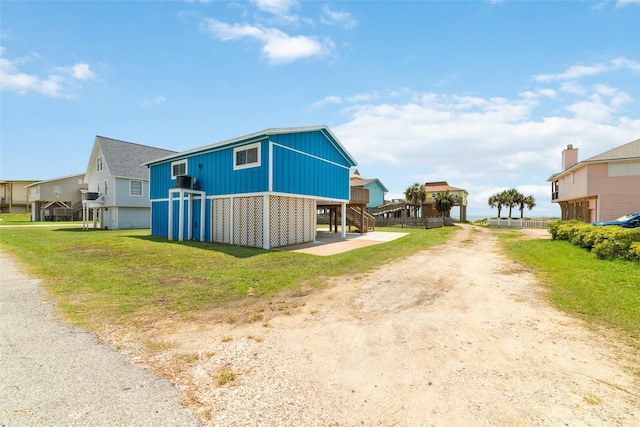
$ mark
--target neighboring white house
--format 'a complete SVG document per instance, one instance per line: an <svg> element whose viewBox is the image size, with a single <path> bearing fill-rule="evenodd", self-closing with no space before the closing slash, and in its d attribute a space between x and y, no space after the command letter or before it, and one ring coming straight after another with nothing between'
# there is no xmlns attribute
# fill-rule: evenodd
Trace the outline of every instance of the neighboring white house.
<svg viewBox="0 0 640 427"><path fill-rule="evenodd" d="M176 153L171 151L103 137L96 136L85 176L85 182L89 186L83 198L83 219L84 227L88 229L89 213L93 209L93 217L94 229L97 225L97 218L100 218L100 228L109 229L149 228L151 221L149 190L149 169L143 163Z"/></svg>

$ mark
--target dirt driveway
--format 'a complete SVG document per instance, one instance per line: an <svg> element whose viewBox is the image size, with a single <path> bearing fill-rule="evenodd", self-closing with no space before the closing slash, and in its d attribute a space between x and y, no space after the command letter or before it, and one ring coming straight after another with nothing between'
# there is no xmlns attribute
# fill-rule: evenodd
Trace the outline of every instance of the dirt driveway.
<svg viewBox="0 0 640 427"><path fill-rule="evenodd" d="M559 312L546 303L532 274L506 258L499 251L494 234L488 229L463 226L451 242L384 266L368 275L338 277L327 290L283 298L265 311L264 319L251 323L228 323L217 318L197 319L189 323L168 323L152 333L171 348L148 356L133 353L131 357L173 380L183 391L183 402L210 426L254 425L429 426L640 426L640 379L637 355L606 333L587 330L581 322Z"/></svg>

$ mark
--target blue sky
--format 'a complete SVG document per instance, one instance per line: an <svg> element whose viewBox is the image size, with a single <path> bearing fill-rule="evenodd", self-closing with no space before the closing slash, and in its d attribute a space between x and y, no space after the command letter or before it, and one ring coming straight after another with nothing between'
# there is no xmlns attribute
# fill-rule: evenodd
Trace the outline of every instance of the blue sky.
<svg viewBox="0 0 640 427"><path fill-rule="evenodd" d="M0 179L51 179L85 171L95 135L180 151L271 128L327 124L358 162L358 169L364 178L379 178L389 190L387 198L402 198L404 190L415 182L445 181L470 192L469 216L496 214L487 205L488 196L511 187L536 198L537 205L528 216L560 215L558 206L550 203L549 175L561 170L561 151L569 143L578 148L580 161L640 137L640 0L598 1L333 1L258 0L254 1L102 1L3 1L0 5L0 155Z"/></svg>

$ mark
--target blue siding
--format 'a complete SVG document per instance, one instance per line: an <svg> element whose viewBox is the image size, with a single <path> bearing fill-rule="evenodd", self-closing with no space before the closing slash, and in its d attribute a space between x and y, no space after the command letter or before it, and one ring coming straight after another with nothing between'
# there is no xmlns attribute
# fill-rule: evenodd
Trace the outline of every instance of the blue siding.
<svg viewBox="0 0 640 427"><path fill-rule="evenodd" d="M279 144L273 146L272 171L274 192L342 200L349 200L349 169L355 163L338 142L334 140L329 131L310 130L295 132L255 134L243 140L236 140L225 146L206 147L199 151L179 154L163 162L150 165L150 200L162 200L152 203L152 218L151 231L153 235L168 236L168 200L169 189L175 188L176 182L171 177L171 162L187 159L187 174L196 178L199 189L205 192L207 196L215 196L254 193L263 193L269 191L269 153L271 144ZM260 139L261 166L257 167L234 170L233 148L255 143ZM211 240L211 200L206 201L205 224L200 224L200 201L194 201L193 220L192 224L186 224L188 217L185 213L184 236L186 240L188 227L191 227L194 240L199 238L201 227L205 227L205 240ZM178 238L179 201L175 199L173 208L174 214L172 229L174 238Z"/></svg>
<svg viewBox="0 0 640 427"><path fill-rule="evenodd" d="M278 192L307 195L347 200L349 199L349 169L274 145L273 154L273 191Z"/></svg>
<svg viewBox="0 0 640 427"><path fill-rule="evenodd" d="M343 155L338 146L333 144L321 131L313 131L311 132L306 132L274 135L270 136L271 140L277 143L333 162L348 167L352 166Z"/></svg>
<svg viewBox="0 0 640 427"><path fill-rule="evenodd" d="M261 166L237 170L233 170L233 147L212 152L197 154L187 158L187 174L196 178L197 183L200 189L206 192L208 196L260 192L268 191L268 142L264 140L261 144ZM171 163L182 158L177 157L160 164L151 165L150 172L152 186L151 191L151 199L167 198L169 188L175 188L176 181L171 178Z"/></svg>
<svg viewBox="0 0 640 427"><path fill-rule="evenodd" d="M366 207L375 207L384 204L384 190L378 181L373 181L363 187L369 190L369 196L370 201Z"/></svg>
<svg viewBox="0 0 640 427"><path fill-rule="evenodd" d="M171 162L150 166L150 198L151 200L168 197L168 189L172 187L171 182L175 185L175 180L171 181Z"/></svg>
<svg viewBox="0 0 640 427"><path fill-rule="evenodd" d="M151 202L151 235L161 236L168 237L168 231L167 227L168 221L168 202L164 201L160 202Z"/></svg>
<svg viewBox="0 0 640 427"><path fill-rule="evenodd" d="M152 213L151 234L154 235L168 237L168 201L152 202ZM193 203L192 232L192 239L199 240L200 235L200 227L202 227L200 220L200 200L196 199ZM173 213L174 217L173 228L173 236L177 240L179 231L178 227L179 209L179 200L174 200L173 205ZM210 211L211 205L210 200L207 200L205 215L205 240L210 240ZM184 234L185 240L188 235L188 222L187 207L188 201L185 199Z"/></svg>

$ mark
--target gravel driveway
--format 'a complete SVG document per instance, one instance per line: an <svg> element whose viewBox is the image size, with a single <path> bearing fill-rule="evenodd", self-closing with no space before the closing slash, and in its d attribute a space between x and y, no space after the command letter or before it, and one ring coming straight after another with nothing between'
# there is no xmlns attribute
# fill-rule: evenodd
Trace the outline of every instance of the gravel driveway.
<svg viewBox="0 0 640 427"><path fill-rule="evenodd" d="M144 369L131 365L126 358L112 347L100 343L92 333L66 325L56 318L54 303L44 295L36 280L30 279L20 272L19 267L7 254L0 253L0 366L0 427L15 426L199 426L200 422L179 405L180 393L169 381L156 376Z"/></svg>

